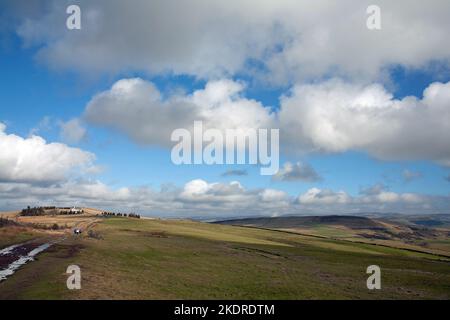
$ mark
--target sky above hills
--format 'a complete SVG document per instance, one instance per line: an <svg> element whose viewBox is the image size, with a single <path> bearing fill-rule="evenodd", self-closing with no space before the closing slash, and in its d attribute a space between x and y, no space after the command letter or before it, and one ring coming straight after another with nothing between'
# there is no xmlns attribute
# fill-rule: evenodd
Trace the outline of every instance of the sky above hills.
<svg viewBox="0 0 450 320"><path fill-rule="evenodd" d="M372 30L367 27L367 8L373 1L251 1L182 1L21 1L2 0L0 7L0 209L6 210L45 204L92 206L115 210L135 211L148 215L187 217L357 213L362 212L450 213L450 46L447 40L450 29L450 3L446 1L378 1L382 29ZM190 128L197 119L210 128L276 128L280 130L280 170L274 176L262 176L258 165L175 165L171 159L171 132L178 128ZM68 30L66 9L73 3L81 8L81 30Z"/></svg>

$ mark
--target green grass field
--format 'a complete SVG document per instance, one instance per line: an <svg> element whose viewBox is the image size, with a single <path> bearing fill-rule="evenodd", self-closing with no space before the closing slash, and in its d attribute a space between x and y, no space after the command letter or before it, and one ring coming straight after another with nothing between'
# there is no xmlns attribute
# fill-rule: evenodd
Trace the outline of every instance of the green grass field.
<svg viewBox="0 0 450 320"><path fill-rule="evenodd" d="M90 238L85 235L79 238L72 237L52 247L35 261L23 267L13 276L0 284L0 299L264 299L450 299L450 262L441 260L433 255L377 246L303 236L285 232L176 220L145 220L109 218L92 227L103 239ZM66 288L66 267L72 264L80 266L82 274L82 290L71 291ZM366 267L374 264L380 266L382 274L382 290L369 291L366 286Z"/></svg>

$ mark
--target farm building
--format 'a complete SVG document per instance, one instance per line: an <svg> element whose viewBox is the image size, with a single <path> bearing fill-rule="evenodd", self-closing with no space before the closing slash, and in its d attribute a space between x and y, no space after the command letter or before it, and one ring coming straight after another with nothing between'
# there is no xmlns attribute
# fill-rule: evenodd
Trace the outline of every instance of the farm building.
<svg viewBox="0 0 450 320"><path fill-rule="evenodd" d="M83 213L83 210L80 208L78 208L74 207L70 209L70 213L73 214L79 214Z"/></svg>

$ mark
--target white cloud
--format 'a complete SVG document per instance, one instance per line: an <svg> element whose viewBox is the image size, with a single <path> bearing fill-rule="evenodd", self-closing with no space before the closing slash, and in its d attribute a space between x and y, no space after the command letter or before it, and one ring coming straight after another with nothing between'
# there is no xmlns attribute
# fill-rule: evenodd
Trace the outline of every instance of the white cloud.
<svg viewBox="0 0 450 320"><path fill-rule="evenodd" d="M200 1L184 1L174 6L168 2L137 0L131 5L120 0L103 1L93 0L78 2L82 9L82 29L75 32L65 29L65 2L49 0L45 5L18 5L19 25L16 31L26 45L37 46L37 59L53 68L92 73L120 74L129 71L154 74L188 74L209 80L204 88L191 94L173 93L165 98L151 82L140 79L123 79L93 98L86 107L84 118L91 123L119 130L140 144L170 146L170 134L174 128L191 128L194 120L202 120L208 128L280 128L283 151L300 152L344 152L350 150L364 151L380 159L399 160L426 159L450 166L448 139L450 135L450 83L433 83L425 90L422 98L408 97L398 100L380 84L361 85L384 79L386 67L401 65L407 69L426 68L430 62L441 61L444 68L449 68L450 46L445 45L450 25L448 1L417 2L379 0L382 13L382 30L373 32L366 29L366 6L372 2L355 0L345 2L293 0L267 2L254 0L218 1L206 4ZM194 180L179 188L155 191L145 187L112 189L101 182L67 180L74 171L95 172L94 154L59 143L48 143L38 135L25 138L6 133L4 124L0 124L0 199L4 203L46 201L65 203L75 201L94 206L138 208L143 211L188 214L240 214L329 213L370 210L418 212L422 207L430 211L450 208L448 197L389 192L383 186L354 197L344 191L313 188L297 197L291 197L279 189L247 189L238 182L225 184ZM247 75L269 82L295 84L289 96L282 98L280 111L273 113L259 102L244 97L245 85L241 82L217 79ZM62 124L61 137L70 142L80 141L86 134L78 119ZM287 180L314 176L303 163L284 166L280 179ZM332 76L348 79L317 82ZM305 79L316 81L309 85L302 84ZM17 1L5 3L15 8ZM52 183L49 187L42 187L41 183Z"/></svg>
<svg viewBox="0 0 450 320"><path fill-rule="evenodd" d="M383 205L393 203L401 203L412 204L419 203L425 200L425 197L418 194L410 193L397 193L389 191L383 190L378 193L370 195L366 195L359 198L355 199L355 202L368 203L378 203Z"/></svg>
<svg viewBox="0 0 450 320"><path fill-rule="evenodd" d="M285 191L274 189L247 189L238 182L225 183L209 182L200 179L189 181L182 187L164 187L158 190L147 187L125 187L113 188L99 181L83 180L72 179L61 183L44 186L36 184L5 182L0 182L0 208L5 209L17 209L30 205L53 205L68 206L72 205L92 207L108 210L133 211L145 214L166 217L202 217L208 219L220 217L253 216L276 216L290 214L335 214L369 212L432 213L449 213L450 196L431 196L408 193L396 193L384 190L380 190L377 194L352 196L344 191L322 190L314 187L297 197L290 196Z"/></svg>
<svg viewBox="0 0 450 320"><path fill-rule="evenodd" d="M112 127L126 134L139 143L148 144L167 145L170 140L170 135L173 129L184 126L187 122L192 124L195 119L199 118L197 107L175 98L169 102L163 101L160 93L155 86L151 83L138 78L133 79L124 79L115 83L110 90L98 94L88 103L85 113L85 118L91 123L99 125Z"/></svg>
<svg viewBox="0 0 450 320"><path fill-rule="evenodd" d="M343 191L324 190L313 188L295 198L283 191L269 188L247 189L238 180L227 183L211 183L201 179L189 181L182 188L174 187L165 187L157 191L147 187L121 187L114 189L104 183L81 178L82 173L97 168L92 164L95 159L93 154L58 143L48 143L40 137L34 136L26 139L12 134L5 134L6 126L0 123L0 149L5 151L0 154L0 208L5 209L17 209L30 205L44 205L48 204L65 206L72 205L95 207L113 210L123 210L170 217L199 217L208 218L232 216L241 216L297 214L323 214L357 212L370 210L387 212L395 210L402 212L436 212L436 210L448 211L450 198L406 193L400 194L388 191L383 186L369 188L356 198Z"/></svg>
<svg viewBox="0 0 450 320"><path fill-rule="evenodd" d="M386 160L431 160L450 166L450 148L448 148L448 138L450 134L450 109L448 103L450 99L450 83L433 83L424 90L423 98L407 97L400 100L396 99L380 85L376 84L365 86L347 83L340 80L331 80L324 83L294 86L291 95L283 98L279 115L282 141L287 149L299 151L342 152L350 150L365 151L378 158Z"/></svg>
<svg viewBox="0 0 450 320"><path fill-rule="evenodd" d="M299 202L303 204L345 204L351 201L351 197L343 191L335 192L331 190L325 189L327 190L322 190L318 188L311 188L306 192L298 197Z"/></svg>
<svg viewBox="0 0 450 320"><path fill-rule="evenodd" d="M233 203L237 206L247 206L248 203L253 203L252 199L255 195L246 191L239 182L234 181L227 184L219 183L209 183L201 179L197 179L186 183L179 196L179 199L188 203L194 203L203 207L208 206L212 211L214 206L218 206L220 204L228 206Z"/></svg>
<svg viewBox="0 0 450 320"><path fill-rule="evenodd" d="M86 138L87 135L86 128L82 125L80 120L75 118L70 120L66 122L61 122L60 125L61 130L60 135L63 140L69 143L78 143Z"/></svg>
<svg viewBox="0 0 450 320"><path fill-rule="evenodd" d="M188 74L208 78L233 75L243 71L258 72L247 63L250 59L262 64L267 71L266 80L278 82L308 78L320 78L324 75L346 76L369 79L377 78L386 67L399 64L409 68L422 68L432 61L444 61L447 66L450 56L450 46L445 44L450 26L448 15L450 3L445 0L422 2L380 0L376 4L381 7L382 30L372 31L366 28L366 9L371 1L352 0L337 4L333 1L318 0L312 5L306 0L265 1L253 0L217 1L210 3L199 1L184 1L174 6L170 2L137 0L130 5L120 0L103 1L97 0L81 0L77 2L82 9L82 29L74 32L65 29L65 1L48 1L45 8L31 13L22 11L17 32L27 44L40 46L38 58L53 68L74 70L86 72L118 72L126 70L141 70L156 73Z"/></svg>
<svg viewBox="0 0 450 320"><path fill-rule="evenodd" d="M188 95L176 95L163 99L160 93L151 82L137 78L120 80L113 85L111 89L95 96L86 107L85 118L91 123L110 127L120 130L139 143L151 145L173 146L169 139L172 131L177 128L192 130L194 120L202 120L205 128L229 129L240 128L280 128L280 141L282 151L286 153L363 151L382 160L430 160L445 165L450 165L450 150L447 145L450 134L450 109L447 104L450 99L450 83L431 83L424 91L422 99L409 96L402 99L395 99L383 86L376 84L366 86L350 83L335 79L321 83L295 86L289 95L282 98L280 110L274 113L257 101L242 97L243 83L226 80L208 82L204 89L200 89ZM292 175L297 174L309 168L296 165L288 166L284 170Z"/></svg>
<svg viewBox="0 0 450 320"><path fill-rule="evenodd" d="M274 189L265 189L259 194L262 201L267 202L282 202L286 201L290 198L289 197L287 193L283 191Z"/></svg>
<svg viewBox="0 0 450 320"><path fill-rule="evenodd" d="M284 165L273 177L274 180L287 181L294 181L313 182L321 180L321 178L317 172L309 164L300 162L293 164L287 161Z"/></svg>
<svg viewBox="0 0 450 320"><path fill-rule="evenodd" d="M0 122L0 164L0 182L21 182L44 183L53 183L62 181L66 179L75 171L79 171L90 170L94 167L95 155L77 148L72 148L60 143L48 143L41 137L35 135L28 138L23 138L13 134L7 134L5 125Z"/></svg>
<svg viewBox="0 0 450 320"><path fill-rule="evenodd" d="M185 199L194 199L204 195L210 190L212 186L207 183L206 181L199 179L197 180L193 180L187 183L184 188L183 193L182 191L181 196Z"/></svg>
<svg viewBox="0 0 450 320"><path fill-rule="evenodd" d="M386 190L384 186L380 185L376 185L366 189L364 189L359 196L353 197L344 191L337 191L337 192L327 189L312 188L298 197L298 202L302 204L324 204L328 205L333 204L337 205L342 204L352 205L359 204L381 204L383 205L395 203L419 203L426 200L425 197L418 194L408 193L398 193Z"/></svg>
<svg viewBox="0 0 450 320"><path fill-rule="evenodd" d="M176 95L163 99L157 88L150 82L137 78L132 79L122 79L115 83L110 90L98 94L88 103L85 113L85 118L91 123L114 128L123 132L139 143L171 146L170 137L173 130L179 128L185 128L191 131L195 120L202 120L204 128L228 129L243 128L270 128L273 120L269 110L258 102L241 97L240 93L245 88L242 83L226 80L208 82L204 89L198 90L189 95Z"/></svg>
<svg viewBox="0 0 450 320"><path fill-rule="evenodd" d="M21 208L19 206L52 204L65 206L75 204L81 206L87 206L115 210L137 211L143 213L175 217L187 217L198 216L211 217L247 214L252 215L264 213L269 209L286 210L290 199L284 192L270 189L266 190L259 189L251 190L246 189L237 181L229 183L211 183L198 179L187 182L182 188L173 187L169 188L162 188L158 192L148 187L125 187L114 189L99 181L77 180L72 180L62 183L49 186L30 185L23 183L0 183L0 208Z"/></svg>

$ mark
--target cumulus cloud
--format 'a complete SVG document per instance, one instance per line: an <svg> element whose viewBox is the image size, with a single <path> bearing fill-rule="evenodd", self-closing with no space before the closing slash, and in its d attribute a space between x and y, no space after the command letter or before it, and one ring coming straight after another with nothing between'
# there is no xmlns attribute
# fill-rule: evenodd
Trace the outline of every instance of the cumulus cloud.
<svg viewBox="0 0 450 320"><path fill-rule="evenodd" d="M259 215L270 210L287 210L290 202L289 196L285 192L271 189L256 189L250 190L245 188L237 181L226 183L210 183L199 178L188 182L182 187L162 188L158 191L148 187L125 187L114 189L99 181L81 180L72 180L62 183L44 187L36 185L30 185L23 183L0 183L0 207L17 209L19 206L52 204L61 205L73 205L88 206L114 210L134 210L142 213L158 215L169 217L190 217L195 216L212 217L234 215Z"/></svg>
<svg viewBox="0 0 450 320"><path fill-rule="evenodd" d="M421 195L416 194L412 193L397 193L385 190L381 190L379 193L368 195L363 196L354 200L358 203L378 203L384 205L391 203L405 203L414 204L422 202L424 200Z"/></svg>
<svg viewBox="0 0 450 320"><path fill-rule="evenodd" d="M267 216L289 214L322 214L356 212L363 210L386 211L395 209L401 212L429 211L438 209L444 212L450 207L448 197L433 197L409 193L400 194L387 191L384 187L371 188L371 192L363 192L359 197L352 197L344 191L323 190L314 187L295 198L282 190L267 188L248 189L237 181L226 183L210 182L200 179L191 180L181 187L163 187L159 190L147 187L125 187L113 188L99 181L87 179L82 173L95 170L93 154L58 143L48 143L40 137L33 136L26 139L12 134L6 134L6 125L0 124L0 147L3 151L0 155L0 207L4 209L16 209L30 205L44 205L49 204L65 206L74 205L96 207L111 210L124 210L168 217L201 217L206 219L231 216Z"/></svg>
<svg viewBox="0 0 450 320"><path fill-rule="evenodd" d="M249 195L245 193L242 185L236 181L230 182L229 184L213 183L209 183L201 179L193 180L187 183L180 194L180 199L190 202L210 202L214 203L231 201L244 202L248 200Z"/></svg>
<svg viewBox="0 0 450 320"><path fill-rule="evenodd" d="M100 208L106 210L134 211L142 214L166 217L195 217L208 219L243 216L269 216L313 214L335 214L369 212L431 213L449 213L450 196L432 196L404 193L396 193L384 190L369 195L363 194L354 197L343 191L336 191L325 189L312 188L296 197L292 196L281 190L273 189L248 189L236 181L228 183L207 182L201 179L191 180L181 187L162 187L158 190L146 186L113 188L97 180L72 179L67 181L47 186L26 183L0 182L0 207L7 209L16 209L30 205L46 205L50 204L64 206L74 205Z"/></svg>
<svg viewBox="0 0 450 320"><path fill-rule="evenodd" d="M18 33L28 45L46 45L38 52L38 58L53 68L73 69L86 72L117 72L130 69L147 71L153 73L181 73L208 77L236 72L242 68L248 56L255 57L261 56L268 46L274 46L266 41L275 41L275 36L270 40L265 37L268 33L277 34L272 21L262 21L254 17L253 3L227 4L220 2L206 4L199 1L188 1L177 4L176 8L163 1L151 1L138 0L129 5L118 0L107 1L81 1L77 3L83 10L82 28L76 35L69 32L64 28L66 16L60 12L65 12L66 3L50 0L47 4L47 11L32 19L25 16L17 29ZM248 34L243 42L239 37Z"/></svg>
<svg viewBox="0 0 450 320"><path fill-rule="evenodd" d="M259 189L249 190L245 188L237 181L233 181L229 183L209 183L201 179L197 179L186 183L184 187L179 194L177 199L184 202L188 207L193 205L197 208L207 209L213 212L227 210L237 214L240 212L252 212L259 211L270 208L284 208L288 205L290 200L288 194L281 190L269 189Z"/></svg>
<svg viewBox="0 0 450 320"><path fill-rule="evenodd" d="M162 187L159 191L146 187L125 187L113 188L99 181L88 180L79 173L95 171L95 156L88 152L59 143L48 143L40 137L34 136L23 138L13 134L7 134L5 125L0 123L0 147L3 151L0 155L0 207L15 209L28 205L38 205L53 204L67 206L72 204L118 210L137 211L141 213L172 217L199 217L208 218L232 216L268 216L290 214L324 214L370 212L403 212L408 213L447 212L450 205L450 196L431 196L412 193L398 193L390 191L383 185L376 185L362 190L359 195L353 196L342 190L321 189L314 187L295 197L282 190L267 188L248 189L237 181L226 183L210 182L200 179L191 180L181 187ZM289 172L284 166L283 175Z"/></svg>
<svg viewBox="0 0 450 320"><path fill-rule="evenodd" d="M60 125L61 130L60 135L63 140L69 143L78 143L86 138L87 134L86 128L82 125L80 120L78 119L72 119L66 122L61 122Z"/></svg>
<svg viewBox="0 0 450 320"><path fill-rule="evenodd" d="M315 213L322 212L322 213L331 212L345 213L364 212L387 212L416 213L434 212L442 210L438 212L446 212L450 201L450 196L430 196L413 193L398 193L387 190L383 185L376 185L361 191L359 195L353 196L344 191L335 191L327 189L312 188L300 195L296 200L304 210Z"/></svg>
<svg viewBox="0 0 450 320"><path fill-rule="evenodd" d="M229 80L209 81L203 89L196 90L192 94L176 95L163 99L160 92L151 82L137 78L118 80L111 89L98 94L88 103L84 116L90 123L114 128L123 132L140 144L171 146L170 135L175 128L185 128L192 131L194 120L202 120L205 128L234 129L280 128L280 142L282 151L295 153L318 152L332 153L353 150L366 152L375 157L385 160L431 160L444 165L450 165L450 152L447 139L450 134L450 109L447 104L450 99L450 83L432 83L424 90L422 99L410 96L398 100L380 84L361 85L334 79L320 83L294 86L290 94L282 97L280 110L273 112L261 103L244 97L242 93L245 87L243 83ZM299 170L308 171L308 166L297 165L287 165L285 169L292 175L299 174Z"/></svg>
<svg viewBox="0 0 450 320"><path fill-rule="evenodd" d="M445 165L450 165L450 150L447 145L450 134L450 109L448 103L450 96L450 83L433 83L424 90L422 99L409 96L400 100L396 99L382 86L378 84L363 86L334 79L323 83L295 86L290 94L282 99L279 117L282 139L289 150L327 152L344 152L350 150L365 151L378 158L386 160L432 160Z"/></svg>
<svg viewBox="0 0 450 320"><path fill-rule="evenodd" d="M263 191L259 193L259 197L261 198L261 201L268 202L283 202L288 201L289 197L287 193L283 191L274 189L264 189Z"/></svg>
<svg viewBox="0 0 450 320"><path fill-rule="evenodd" d="M69 177L74 171L81 172L94 169L95 155L77 148L72 148L60 143L48 143L41 137L34 135L28 138L23 138L13 134L6 133L6 126L0 122L0 164L0 182L20 182L43 183L53 183L63 181Z"/></svg>
<svg viewBox="0 0 450 320"><path fill-rule="evenodd" d="M345 204L350 202L351 198L348 194L343 191L334 192L334 191L326 189L322 190L318 188L312 188L299 196L298 201L303 204Z"/></svg>
<svg viewBox="0 0 450 320"><path fill-rule="evenodd" d="M66 2L48 0L43 8L32 12L22 10L10 11L18 18L17 32L26 44L39 46L38 59L54 68L69 69L86 72L118 72L126 70L143 70L153 73L165 73L186 74L208 78L236 74L249 69L249 61L260 63L267 72L265 79L277 82L293 79L316 78L329 74L368 78L378 77L384 68L394 65L402 65L408 68L422 68L432 61L443 61L447 64L450 57L450 47L441 44L446 40L450 24L448 17L450 5L447 1L418 2L381 0L376 3L381 7L382 30L372 31L366 28L366 9L372 1L353 0L337 4L332 1L320 0L313 5L308 0L294 0L263 2L256 0L217 1L212 4L194 0L178 3L176 7L165 1L154 1L136 0L130 5L121 1L81 0L76 2L82 9L82 29L72 33L64 27Z"/></svg>
<svg viewBox="0 0 450 320"><path fill-rule="evenodd" d="M366 28L366 11L369 1L352 0L337 4L331 1L292 0L265 2L250 0L205 2L193 0L172 4L166 1L135 0L132 5L120 0L79 0L82 11L82 30L70 31L65 28L67 2L52 0L40 1L30 6L28 1L5 1L1 14L0 31L14 29L26 46L35 46L38 60L52 68L99 74L122 74L133 70L143 74L185 74L208 79L205 87L188 94L174 92L164 97L153 83L138 78L118 80L110 89L95 95L87 106L82 119L90 123L118 130L140 144L170 146L170 133L177 128L191 129L194 120L202 120L206 128L281 128L282 151L296 153L362 151L383 160L430 160L450 166L450 151L447 140L450 135L450 83L433 83L424 91L423 98L407 97L398 100L379 83L388 67L399 65L408 69L423 68L436 61L449 68L450 46L444 45L450 26L448 1L417 2L381 0L382 30L372 32ZM433 197L408 193L396 193L379 186L353 196L342 190L312 188L296 198L276 189L247 189L237 181L225 184L194 180L179 188L156 191L145 187L112 189L100 182L66 180L75 171L95 171L93 154L58 143L48 143L36 134L26 139L6 132L5 126L0 123L0 199L5 203L19 198L29 202L52 200L62 203L77 201L94 206L118 207L126 205L146 211L191 214L198 212L254 214L323 213L369 210L431 211L450 207L448 197ZM273 83L293 85L292 91L281 99L280 110L273 112L261 103L244 97L245 83L220 79L248 76ZM314 181L319 176L304 163L286 164L278 177L281 181L299 179ZM86 134L80 120L74 119L61 125L61 137L68 142L79 142ZM322 81L333 76L346 80ZM41 183L51 183L44 189Z"/></svg>
<svg viewBox="0 0 450 320"><path fill-rule="evenodd" d="M163 99L161 94L154 84L139 78L118 80L110 90L97 94L87 105L84 117L91 123L116 129L124 133L137 142L143 144L167 146L173 145L170 139L172 131L178 128L184 128L192 131L195 120L203 121L204 130L211 128L222 130L229 129L268 128L272 125L273 117L268 109L258 102L241 96L244 85L239 82L228 80L211 81L202 89L196 91L189 95L176 95Z"/></svg>
<svg viewBox="0 0 450 320"><path fill-rule="evenodd" d="M412 193L398 193L390 191L388 189L385 185L381 184L376 184L372 186L361 191L361 195L359 198L355 198L354 201L361 203L378 203L383 205L391 203L395 203L418 204L416 203L426 202L426 196L418 194Z"/></svg>
<svg viewBox="0 0 450 320"><path fill-rule="evenodd" d="M446 141L449 134L449 112L450 83L433 83L424 91L423 98L407 97L397 100L380 84L361 85L383 79L379 74L391 66L401 65L406 68L425 68L429 62L441 61L445 68L450 60L450 46L443 45L450 27L448 16L449 1L434 1L425 4L406 1L381 1L382 30L371 31L366 28L366 11L369 1L352 0L339 5L323 0L312 6L309 1L264 2L251 0L219 2L206 5L200 1L185 1L174 7L170 3L139 0L130 5L118 0L105 2L97 0L81 1L83 28L74 32L65 28L65 3L51 0L32 12L18 9L21 5L8 5L12 15L17 15L17 32L26 44L38 46L38 59L55 68L114 73L129 70L147 71L152 74L187 74L210 79L228 78L248 72L254 77L263 72L263 78L276 82L287 81L295 86L281 101L281 110L274 116L259 102L243 97L244 84L229 80L209 81L206 87L188 95L176 94L164 98L152 83L141 79L123 79L114 84L111 89L96 95L87 106L85 116L88 122L121 130L138 143L168 146L170 134L174 128L190 128L194 120L203 120L211 128L280 127L283 149L303 153L309 151L329 152L364 151L380 159L391 160L425 159L450 166L450 152ZM67 134L69 138L79 138L83 133L78 126ZM336 80L316 82L331 76L346 78L351 82ZM303 85L305 79L315 79L314 84ZM261 65L256 70L251 65Z"/></svg>
<svg viewBox="0 0 450 320"><path fill-rule="evenodd" d="M274 180L285 181L297 181L310 182L314 182L318 181L322 179L318 173L314 169L312 166L306 163L298 162L293 164L287 161L284 165L273 177Z"/></svg>

